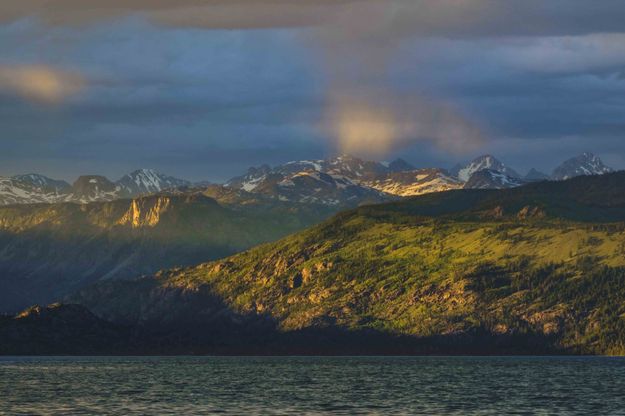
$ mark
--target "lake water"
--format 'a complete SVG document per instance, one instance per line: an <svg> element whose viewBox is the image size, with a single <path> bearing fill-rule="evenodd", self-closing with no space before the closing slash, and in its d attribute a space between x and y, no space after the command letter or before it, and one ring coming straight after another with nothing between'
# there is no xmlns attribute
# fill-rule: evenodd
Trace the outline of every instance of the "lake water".
<svg viewBox="0 0 625 416"><path fill-rule="evenodd" d="M30 358L0 357L0 414L14 415L27 414L174 414L323 414L490 415L557 414L562 415L625 414L625 360L616 358L522 357L244 357L128 357L82 358L36 357Z"/></svg>

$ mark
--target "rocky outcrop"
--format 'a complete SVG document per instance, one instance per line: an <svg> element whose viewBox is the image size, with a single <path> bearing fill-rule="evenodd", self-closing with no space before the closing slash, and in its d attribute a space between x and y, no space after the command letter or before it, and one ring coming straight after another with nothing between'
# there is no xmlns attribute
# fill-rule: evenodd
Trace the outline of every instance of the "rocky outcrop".
<svg viewBox="0 0 625 416"><path fill-rule="evenodd" d="M127 211L117 223L120 225L128 225L133 228L154 227L159 224L162 215L167 212L171 204L171 197L160 196L159 197L136 199L131 202L129 210Z"/></svg>

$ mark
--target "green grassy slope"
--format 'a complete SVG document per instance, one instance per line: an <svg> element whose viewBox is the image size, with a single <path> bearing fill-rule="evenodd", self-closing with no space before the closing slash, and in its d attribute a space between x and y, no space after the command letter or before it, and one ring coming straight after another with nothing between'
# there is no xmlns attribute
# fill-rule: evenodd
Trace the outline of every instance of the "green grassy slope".
<svg viewBox="0 0 625 416"><path fill-rule="evenodd" d="M73 297L101 316L114 321L143 326L182 325L192 320L208 324L218 316L233 314L233 324L247 318L252 326L258 317L267 318L281 332L334 328L351 333L366 331L422 339L478 334L488 343L500 337L541 339L546 350L581 353L624 354L625 346L625 174L619 173L602 177L580 178L565 182L536 184L512 190L494 191L457 191L423 196L390 204L363 207L342 213L320 225L278 241L222 260L190 268L170 270L141 280L94 287Z"/></svg>

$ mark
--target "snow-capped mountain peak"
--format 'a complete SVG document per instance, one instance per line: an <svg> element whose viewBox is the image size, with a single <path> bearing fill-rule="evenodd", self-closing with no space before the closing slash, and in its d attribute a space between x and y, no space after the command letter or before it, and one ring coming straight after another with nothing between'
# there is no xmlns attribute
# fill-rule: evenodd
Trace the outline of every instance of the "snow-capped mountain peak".
<svg viewBox="0 0 625 416"><path fill-rule="evenodd" d="M578 176L589 175L598 175L613 172L613 169L603 164L602 160L597 156L590 152L586 152L578 156L570 159L569 159L564 162L553 171L552 179L557 180L564 180Z"/></svg>
<svg viewBox="0 0 625 416"><path fill-rule="evenodd" d="M67 182L51 179L45 176L37 174L27 174L8 177L0 177L0 205L51 202L55 202L64 200L72 188Z"/></svg>
<svg viewBox="0 0 625 416"><path fill-rule="evenodd" d="M402 159L387 163L363 160L357 157L346 155L341 155L330 159L294 161L271 168L266 166L250 169L246 175L231 179L226 185L235 189L262 194L285 201L306 202L314 202L329 205L345 204L350 205L365 201L379 201L400 196L410 196L461 188L463 183L450 176L444 169L417 169Z"/></svg>
<svg viewBox="0 0 625 416"><path fill-rule="evenodd" d="M336 157L323 160L311 160L293 161L271 168L265 165L257 168L251 168L245 175L234 178L227 182L226 186L236 189L262 195L282 201L320 204L334 206L344 205L353 206L361 202L380 202L389 196L362 183L367 179L372 178L379 173L388 171L380 162L364 161L358 158L346 155Z"/></svg>
<svg viewBox="0 0 625 416"><path fill-rule="evenodd" d="M467 183L473 174L481 170L489 169L490 170L500 172L510 177L517 178L519 177L518 173L512 169L506 166L492 155L487 154L476 158L467 165L458 170L457 177L462 181Z"/></svg>
<svg viewBox="0 0 625 416"><path fill-rule="evenodd" d="M68 192L71 186L66 181L52 179L43 175L30 173L32 174L16 175L10 178L24 186L43 193L54 193L59 194Z"/></svg>
<svg viewBox="0 0 625 416"><path fill-rule="evenodd" d="M140 195L158 192L169 189L177 188L192 185L188 181L165 175L151 169L140 169L123 176L116 184L123 195L132 196Z"/></svg>
<svg viewBox="0 0 625 416"><path fill-rule="evenodd" d="M103 176L97 175L87 175L79 177L72 186L65 181L52 179L39 174L27 174L8 177L0 177L0 205L17 204L70 202L87 203L97 201L108 201L121 198L125 198L164 191L170 189L191 186L190 182L164 175L149 169L140 169L124 176L115 183Z"/></svg>
<svg viewBox="0 0 625 416"><path fill-rule="evenodd" d="M401 158L389 163L366 161L348 154L322 160L308 160L294 161L273 167L266 165L249 169L246 174L232 179L222 188L229 191L287 202L323 204L336 207L348 207L366 203L380 202L395 198L462 188L504 188L518 186L531 181L547 179L544 174L532 169L523 181L518 174L491 155L481 156L465 166L458 166L449 171L438 168L417 169ZM52 179L36 174L19 175L11 177L0 177L0 205L15 204L67 202L87 203L97 201L105 201L175 190L186 192L188 188L204 186L162 174L150 169L139 169L124 176L115 183L102 176L93 175L80 177L71 187L67 182ZM604 165L598 157L590 153L586 153L566 161L554 171L553 179L567 179L574 176L600 174L611 172L610 168Z"/></svg>

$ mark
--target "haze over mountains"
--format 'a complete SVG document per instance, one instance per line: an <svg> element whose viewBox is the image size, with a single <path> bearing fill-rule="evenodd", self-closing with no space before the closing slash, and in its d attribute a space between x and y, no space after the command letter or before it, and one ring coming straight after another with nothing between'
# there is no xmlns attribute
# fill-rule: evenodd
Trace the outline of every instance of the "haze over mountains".
<svg viewBox="0 0 625 416"><path fill-rule="evenodd" d="M367 161L346 155L324 160L300 161L291 162L271 168L266 165L249 169L246 174L233 178L223 185L227 187L251 193L263 195L281 201L320 204L338 207L355 206L364 203L374 203L398 197L411 196L462 188L496 189L513 187L537 180L561 180L583 175L603 174L613 171L596 156L590 153L585 153L575 158L569 159L556 168L550 176L533 169L524 177L491 155L484 155L463 166L459 165L449 170L441 168L417 168L400 158L390 163ZM115 183L102 176L92 175L81 176L72 184L35 174L0 177L0 205L67 202L84 203L136 197L163 191L206 187L206 183L195 183L165 175L148 169L141 169L125 175Z"/></svg>

